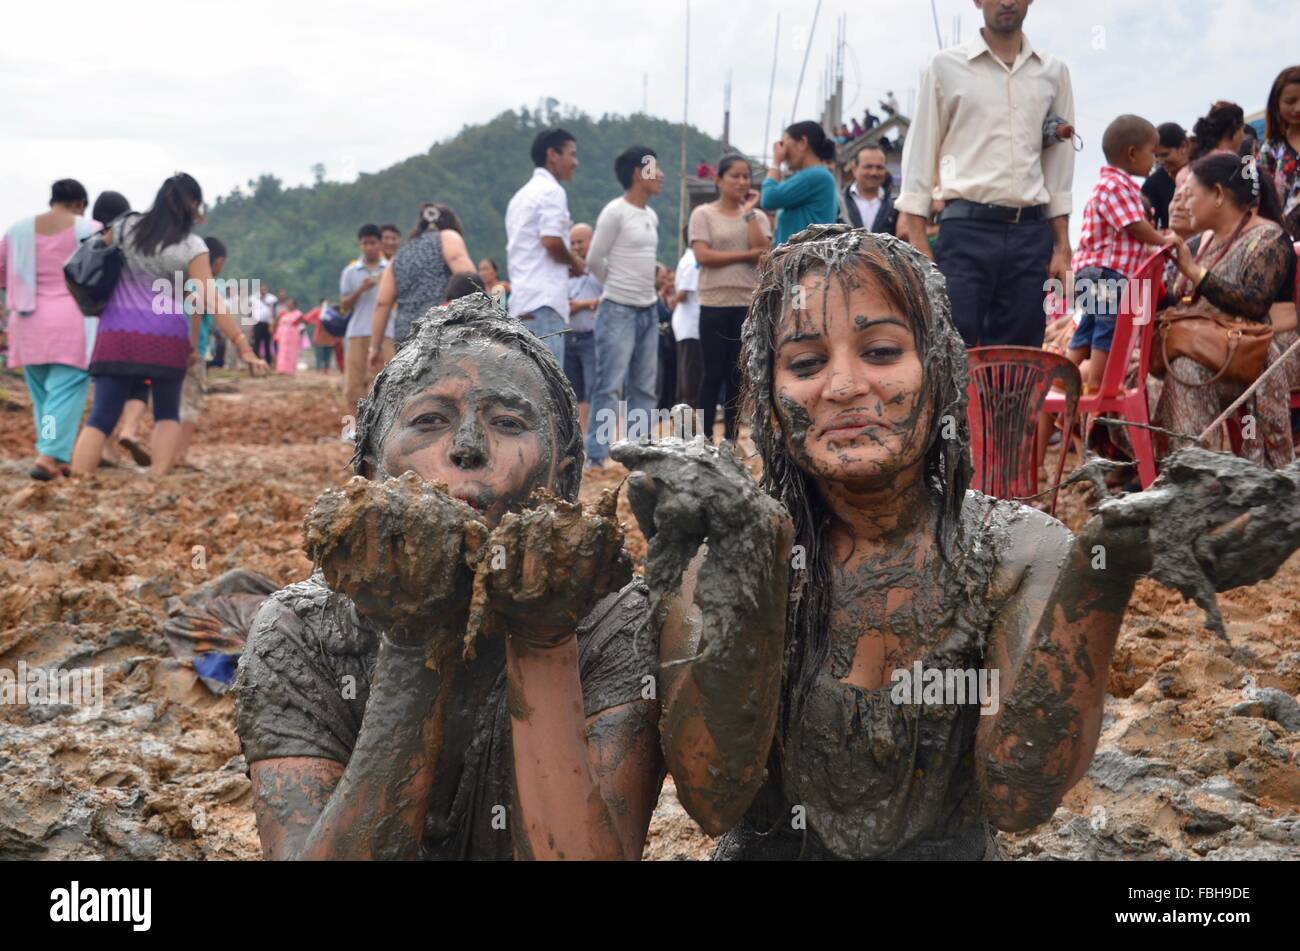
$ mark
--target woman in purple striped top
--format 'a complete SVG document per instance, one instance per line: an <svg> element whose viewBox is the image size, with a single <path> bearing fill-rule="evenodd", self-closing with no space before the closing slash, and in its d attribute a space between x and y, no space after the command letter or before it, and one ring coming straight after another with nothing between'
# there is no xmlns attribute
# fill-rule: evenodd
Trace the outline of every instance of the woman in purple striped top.
<svg viewBox="0 0 1300 951"><path fill-rule="evenodd" d="M72 473L86 475L97 468L105 439L115 428L127 398L140 380L150 379L154 421L151 446L154 475L165 475L171 468L179 435L180 395L187 367L194 356L192 333L205 310L209 310L251 369L265 371L265 364L254 356L236 321L226 310L224 295L214 293L207 244L191 230L202 217L202 192L196 179L179 172L163 183L150 210L142 215L128 215L115 222L108 240L122 249L125 259L121 277L101 317L89 368L95 386L91 412L73 450ZM203 292L193 317L187 317L185 303L194 287Z"/></svg>

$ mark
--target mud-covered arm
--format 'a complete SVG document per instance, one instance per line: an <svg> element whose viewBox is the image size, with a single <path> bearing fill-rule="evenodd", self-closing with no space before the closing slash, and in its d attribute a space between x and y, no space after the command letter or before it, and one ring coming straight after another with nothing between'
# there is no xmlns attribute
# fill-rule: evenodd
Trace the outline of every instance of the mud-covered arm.
<svg viewBox="0 0 1300 951"><path fill-rule="evenodd" d="M585 717L576 637L571 636L554 646L542 647L512 636L507 643L507 668L516 790L520 819L515 825L515 851L518 858L584 860L639 860L663 775L658 740L658 704L653 700L636 700Z"/></svg>
<svg viewBox="0 0 1300 951"><path fill-rule="evenodd" d="M737 824L762 786L779 709L788 579L786 555L772 551L756 556L767 560L765 578L753 592L746 592L720 568L725 556L709 552L716 565L698 570L698 586L712 586L721 597L710 598L693 625L695 594L688 579L680 596L666 600L670 610L661 631L662 745L682 805L709 835L718 836Z"/></svg>
<svg viewBox="0 0 1300 951"><path fill-rule="evenodd" d="M1150 563L1140 537L1129 547L1116 535L1102 538L1100 518L1089 523L1078 538L1043 513L1032 512L1016 523L1012 544L999 566L997 598L1007 597L991 631L988 666L999 671L996 714L980 718L976 746L976 773L990 818L1003 831L1023 831L1048 820L1063 797L1088 769L1099 737L1110 661L1135 581Z"/></svg>
<svg viewBox="0 0 1300 951"><path fill-rule="evenodd" d="M266 859L416 859L433 781L434 711L440 676L425 666L424 645L404 647L384 642L379 651L371 691L355 746L346 764L325 758L283 757L255 761L251 768L257 821Z"/></svg>
<svg viewBox="0 0 1300 951"><path fill-rule="evenodd" d="M629 480L629 498L649 545L645 577L651 591L652 622L658 626L660 642L661 735L665 759L683 806L708 834L718 835L736 824L761 788L777 721L783 666L792 530L789 518L779 503L765 495L726 447L719 451L699 441L688 444L618 445L613 457L635 471Z"/></svg>

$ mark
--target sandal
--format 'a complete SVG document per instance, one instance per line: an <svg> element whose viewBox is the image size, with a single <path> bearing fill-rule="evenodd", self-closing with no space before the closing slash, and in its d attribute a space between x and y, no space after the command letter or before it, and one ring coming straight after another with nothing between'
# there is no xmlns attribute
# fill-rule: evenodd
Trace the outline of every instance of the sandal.
<svg viewBox="0 0 1300 951"><path fill-rule="evenodd" d="M37 481L48 482L53 481L70 476L71 472L69 465L62 465L56 470L51 470L37 463L33 467L29 472L30 478Z"/></svg>
<svg viewBox="0 0 1300 951"><path fill-rule="evenodd" d="M147 467L152 464L152 458L150 453L142 444L131 438L122 435L118 440L118 444L130 454L134 461L138 466Z"/></svg>

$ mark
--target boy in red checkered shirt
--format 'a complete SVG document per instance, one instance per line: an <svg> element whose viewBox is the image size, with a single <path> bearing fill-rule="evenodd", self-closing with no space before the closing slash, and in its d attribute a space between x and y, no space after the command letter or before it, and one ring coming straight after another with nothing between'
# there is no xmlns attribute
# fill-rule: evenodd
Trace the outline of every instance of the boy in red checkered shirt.
<svg viewBox="0 0 1300 951"><path fill-rule="evenodd" d="M1111 123L1103 136L1103 151L1108 162L1084 209L1081 241L1072 261L1076 304L1082 315L1067 357L1078 366L1088 359L1084 382L1086 394L1098 391L1115 331L1116 318L1127 277L1135 272L1150 252L1149 246L1169 244L1175 239L1158 231L1148 222L1139 185L1130 176L1146 177L1154 169L1158 132L1150 122L1138 116L1122 115Z"/></svg>

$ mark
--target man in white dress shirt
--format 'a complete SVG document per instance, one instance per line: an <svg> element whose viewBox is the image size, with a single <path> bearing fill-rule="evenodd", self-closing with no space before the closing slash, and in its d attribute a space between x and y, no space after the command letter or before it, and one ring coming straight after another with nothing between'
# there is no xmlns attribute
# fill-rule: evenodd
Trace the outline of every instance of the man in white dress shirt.
<svg viewBox="0 0 1300 951"><path fill-rule="evenodd" d="M1074 102L1069 70L1058 58L1035 50L1021 29L1032 0L975 0L986 25L968 42L936 54L924 76L917 109L904 146L902 191L895 204L901 213L899 231L925 254L931 254L925 231L938 174L939 197L945 202L934 257L947 279L955 324L969 347L999 345L1042 346L1045 323L1043 304L1048 277L1065 281L1071 256L1068 232L1075 153L1069 141L1046 136L1045 125L1055 118L1074 124Z"/></svg>
<svg viewBox="0 0 1300 951"><path fill-rule="evenodd" d="M563 368L565 360L565 337L569 315L569 277L585 274L585 263L570 251L569 240L572 226L563 182L571 181L578 166L576 141L571 133L559 128L544 130L536 136L530 152L535 166L532 178L511 198L506 215L508 267L512 283L508 306L510 315L522 321L552 352Z"/></svg>

